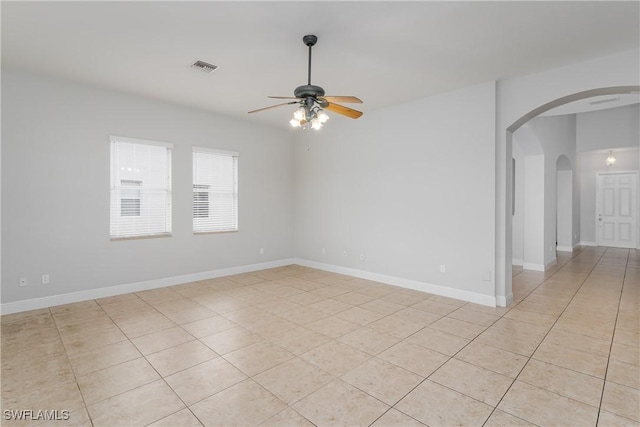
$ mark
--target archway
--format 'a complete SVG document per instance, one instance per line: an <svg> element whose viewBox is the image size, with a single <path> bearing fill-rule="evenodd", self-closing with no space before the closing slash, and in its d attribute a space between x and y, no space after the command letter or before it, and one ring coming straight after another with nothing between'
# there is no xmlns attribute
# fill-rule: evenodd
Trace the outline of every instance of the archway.
<svg viewBox="0 0 640 427"><path fill-rule="evenodd" d="M582 91L555 99L537 107L522 116L506 127L505 138L507 160L504 164L504 178L502 190L504 197L505 206L512 207L512 163L511 158L513 138L513 133L530 120L551 109L579 100L599 96L634 93L640 92L640 85L616 86L598 88ZM503 287L500 292L496 293L497 304L507 306L512 302L512 281L511 277L512 263L511 243L512 239L512 222L509 214L504 218L504 231L498 235L498 239L504 238L502 246L498 245L497 254L503 254L496 261L497 269L502 270L496 273L501 276L501 282L496 282L497 289Z"/></svg>

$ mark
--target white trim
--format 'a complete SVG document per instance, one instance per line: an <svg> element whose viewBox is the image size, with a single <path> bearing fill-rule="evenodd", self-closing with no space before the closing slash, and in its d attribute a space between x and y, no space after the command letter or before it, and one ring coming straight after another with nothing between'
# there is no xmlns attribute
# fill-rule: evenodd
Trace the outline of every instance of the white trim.
<svg viewBox="0 0 640 427"><path fill-rule="evenodd" d="M552 266L557 264L557 257L554 257L552 260L545 264L544 269L544 271L548 270Z"/></svg>
<svg viewBox="0 0 640 427"><path fill-rule="evenodd" d="M510 293L506 296L497 296L496 298L496 302L497 306L502 307L507 307L511 304L513 303L513 293Z"/></svg>
<svg viewBox="0 0 640 427"><path fill-rule="evenodd" d="M295 259L283 259L274 261L227 268L158 279L99 288L88 290L25 300L0 304L0 315L9 314L83 301L160 288L197 281L262 270L295 264Z"/></svg>
<svg viewBox="0 0 640 427"><path fill-rule="evenodd" d="M523 265L523 269L527 270L540 271L545 271L545 266L542 264L538 264L534 263L524 262Z"/></svg>
<svg viewBox="0 0 640 427"><path fill-rule="evenodd" d="M574 247L568 246L557 246L557 251L565 252L569 252L572 253L574 249Z"/></svg>
<svg viewBox="0 0 640 427"><path fill-rule="evenodd" d="M521 259L512 258L512 265L521 266L523 266L523 260Z"/></svg>
<svg viewBox="0 0 640 427"><path fill-rule="evenodd" d="M416 290L442 296L449 297L492 307L496 307L496 297L491 295L486 295L477 293L408 279L376 273L340 266L296 258L294 263L299 265L317 269L351 276L383 283L404 288Z"/></svg>
<svg viewBox="0 0 640 427"><path fill-rule="evenodd" d="M582 241L577 245L582 246L597 246L597 243L593 241Z"/></svg>
<svg viewBox="0 0 640 427"><path fill-rule="evenodd" d="M523 269L528 270L539 271L543 272L548 270L553 265L557 264L557 257L554 257L552 260L545 264L540 264L525 262L523 264Z"/></svg>
<svg viewBox="0 0 640 427"><path fill-rule="evenodd" d="M131 138L127 137L114 136L110 135L109 138L111 143L122 142L120 143L139 144L150 145L164 147L169 148L173 148L173 144L171 143L156 141L147 140Z"/></svg>
<svg viewBox="0 0 640 427"><path fill-rule="evenodd" d="M212 153L234 157L239 157L239 153L240 152L217 149L209 148L205 147L193 146L192 148L192 152L205 152Z"/></svg>

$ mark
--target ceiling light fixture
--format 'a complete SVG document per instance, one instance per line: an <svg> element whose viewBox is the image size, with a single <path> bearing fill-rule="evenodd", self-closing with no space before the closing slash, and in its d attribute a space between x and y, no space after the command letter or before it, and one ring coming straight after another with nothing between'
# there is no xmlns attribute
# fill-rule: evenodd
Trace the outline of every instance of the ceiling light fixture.
<svg viewBox="0 0 640 427"><path fill-rule="evenodd" d="M289 122L292 127L303 127L308 128L310 127L315 130L319 130L329 119L329 117L319 106L315 105L310 106L304 105L294 112L293 117Z"/></svg>
<svg viewBox="0 0 640 427"><path fill-rule="evenodd" d="M605 161L605 162L607 166L611 166L615 164L616 160L616 159L613 154L613 150L609 151L609 154Z"/></svg>

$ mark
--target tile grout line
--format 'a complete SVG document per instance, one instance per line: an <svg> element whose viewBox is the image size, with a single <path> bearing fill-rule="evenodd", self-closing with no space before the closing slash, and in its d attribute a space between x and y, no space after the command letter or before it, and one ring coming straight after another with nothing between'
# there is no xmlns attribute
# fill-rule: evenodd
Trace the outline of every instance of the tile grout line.
<svg viewBox="0 0 640 427"><path fill-rule="evenodd" d="M138 348L133 341L133 338L129 337L121 328L118 323L114 320L108 312L104 310L103 306L96 301L98 300L93 300L101 309L119 331L125 336L127 341L140 353L140 355L145 361L156 373L185 406L187 409L188 407L180 397L166 381L165 379L148 360L146 355ZM93 403L92 405L99 403L123 394L140 388L157 381L157 378L155 380L142 384L129 390L126 390L109 397ZM134 295L158 313L169 320L190 335L190 333L182 328L175 322L165 316L153 305L139 296L134 291ZM157 332L161 332L171 328L167 328L141 335L137 338L152 334ZM93 418L89 412L88 406L86 406L90 421L93 426ZM111 366L117 366L129 362L126 361ZM167 417L165 417L152 421L151 423L158 421ZM79 384L76 377L76 381L79 388ZM81 393L84 402L84 396L81 391ZM174 415L172 413L166 416Z"/></svg>
<svg viewBox="0 0 640 427"><path fill-rule="evenodd" d="M442 363L414 387L405 394L393 405L386 411L377 418L372 424L374 423L384 415L392 409L394 409L411 418L416 419L396 408L396 405L405 398L412 392L426 381L443 366L447 363L474 341L479 336L491 327L505 316L511 309L510 310L496 317L499 317L489 325L488 325L478 334L466 344L457 351L452 355L444 354L436 351L436 352L450 357ZM466 306L470 303L465 303L465 304L446 314L442 316L438 319L403 339L401 342L427 328L428 328L430 324L434 323L439 320L444 318ZM475 398L467 395L451 388L447 386L436 382L439 385L455 392L463 395L479 402L486 405L486 403ZM502 399L500 399L491 412L483 424L489 419L499 404ZM533 291L546 282L547 278L537 286L528 293L527 296L531 294ZM550 275L549 278L550 278L563 268L570 260L559 269ZM514 308L527 297L526 296L516 303L512 309ZM575 254L571 259L576 257L580 254ZM521 370L525 368L526 362L521 369ZM478 367L482 369L486 369L487 368ZM449 333L443 331L439 331L445 333ZM504 393L508 392L508 388ZM449 335L457 336L453 334L450 334ZM503 375L503 374L496 373L496 374ZM494 371L487 369L492 372ZM432 313L437 315L437 313ZM513 382L515 382L515 377ZM436 329L430 328L434 330Z"/></svg>
<svg viewBox="0 0 640 427"><path fill-rule="evenodd" d="M584 279L560 314L559 314L554 322L550 327L547 332L533 351L530 356L527 357L527 360L513 380L511 384L507 389L494 407L488 418L483 422L483 427L493 414L515 383L522 372L530 362L533 356L558 321L562 316L591 274L601 260L606 250L598 257L598 260L593 265L588 274ZM541 286L549 279L563 269L572 260L578 257L583 251L573 257L559 269L546 279L539 285L526 295L527 297L523 298L514 308L521 302L523 301L533 292ZM517 417L517 416L505 411L504 412ZM532 423L530 420L524 420ZM561 396L558 393L553 393Z"/></svg>
<svg viewBox="0 0 640 427"><path fill-rule="evenodd" d="M399 412L415 420L416 419L395 407L399 403L427 380L432 381L428 379L443 366L452 359L460 352L474 341L479 336L488 329L504 317L507 312L505 313L501 315L489 325L485 326L485 328L472 339L452 355L441 353L435 350L430 350L449 357L443 362L421 381L414 387L412 388L399 399L392 405L390 405L390 408L373 421L370 425L374 423L392 409L394 409ZM456 308L450 312L442 316L438 319L426 325L422 328L406 337L399 342L402 342L414 335L427 328L429 328L429 325L434 323L446 317L450 314L455 312L468 305L470 303L466 303ZM486 405L486 403L453 389L439 383L435 383L441 386L470 398ZM430 329L451 335L457 337L459 337L456 335L430 328ZM455 319L458 320L463 321L465 320ZM434 313L432 313L438 315L440 314ZM421 422L417 420L416 421Z"/></svg>
<svg viewBox="0 0 640 427"><path fill-rule="evenodd" d="M630 253L630 249L627 252L627 258L625 264L625 271L622 280L622 285L620 289L620 295L618 301L616 313L616 319L614 323L614 327L608 354L607 357L607 362L604 375L602 391L601 392L600 399L596 421L597 426L600 418L600 414L602 410L602 404L604 397L604 392L606 387L607 377L608 370L611 358L611 353L616 332L616 328L620 311L620 305L622 300L622 296L624 291L625 282L629 261Z"/></svg>
<svg viewBox="0 0 640 427"><path fill-rule="evenodd" d="M92 427L94 425L92 417L88 409L88 406L84 394L81 389L78 379L78 376L71 362L71 359L67 347L64 342L62 338L58 324L50 308L48 308L51 317L54 324L56 328L57 333L61 343L65 351L65 355L66 357L72 372L76 387L84 405L84 408L89 418L89 423L90 421ZM96 302L96 306L97 304L104 313L104 310Z"/></svg>

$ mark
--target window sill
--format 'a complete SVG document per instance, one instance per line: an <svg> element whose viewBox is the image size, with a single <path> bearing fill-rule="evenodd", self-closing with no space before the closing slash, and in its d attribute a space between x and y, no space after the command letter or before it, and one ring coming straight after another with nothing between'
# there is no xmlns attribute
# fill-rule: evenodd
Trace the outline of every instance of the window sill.
<svg viewBox="0 0 640 427"><path fill-rule="evenodd" d="M111 237L110 240L113 241L134 240L144 240L158 238L163 238L172 237L172 234L168 233L164 234L159 234L142 236L138 236L116 237Z"/></svg>
<svg viewBox="0 0 640 427"><path fill-rule="evenodd" d="M203 235L216 234L233 233L237 233L238 231L238 229L234 229L236 230L229 230L213 231L197 232L193 232L194 235Z"/></svg>

